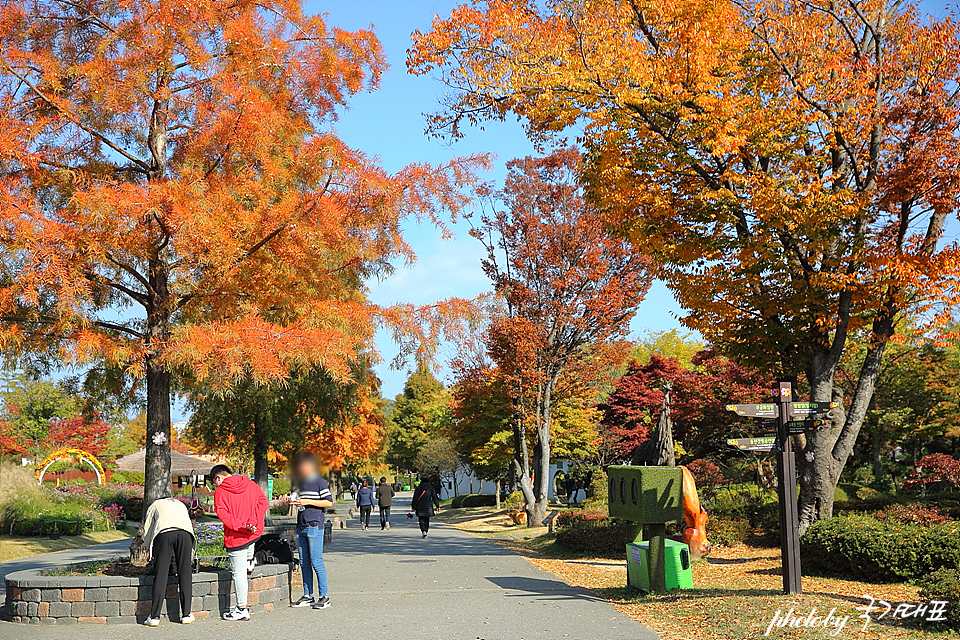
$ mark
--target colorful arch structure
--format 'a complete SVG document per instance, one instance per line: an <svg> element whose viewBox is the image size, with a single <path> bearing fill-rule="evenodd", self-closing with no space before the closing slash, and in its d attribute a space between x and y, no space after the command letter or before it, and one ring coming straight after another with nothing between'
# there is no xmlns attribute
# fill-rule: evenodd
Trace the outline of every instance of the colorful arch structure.
<svg viewBox="0 0 960 640"><path fill-rule="evenodd" d="M103 484L105 473L101 464L97 458L88 452L78 449L62 449L48 455L39 466L36 472L38 483L42 484L43 478L48 468L55 462L59 460L75 457L82 463L86 463L92 467L97 476L98 484Z"/></svg>

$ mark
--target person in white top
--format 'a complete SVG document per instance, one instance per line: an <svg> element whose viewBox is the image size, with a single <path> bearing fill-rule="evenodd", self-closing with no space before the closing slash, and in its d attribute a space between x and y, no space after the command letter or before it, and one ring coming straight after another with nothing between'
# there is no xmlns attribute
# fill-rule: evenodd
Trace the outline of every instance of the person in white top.
<svg viewBox="0 0 960 640"><path fill-rule="evenodd" d="M147 627L155 627L159 625L162 605L165 597L171 562L175 563L179 582L180 620L181 624L191 624L195 619L191 612L192 584L192 561L196 540L192 522L186 507L182 502L172 498L163 498L157 500L147 509L141 529L141 534L155 567L151 613L144 623Z"/></svg>

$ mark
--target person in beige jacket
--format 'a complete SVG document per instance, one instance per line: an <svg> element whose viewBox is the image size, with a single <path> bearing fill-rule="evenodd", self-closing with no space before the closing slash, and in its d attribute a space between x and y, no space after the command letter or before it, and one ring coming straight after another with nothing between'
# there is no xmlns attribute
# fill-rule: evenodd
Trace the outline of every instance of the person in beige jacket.
<svg viewBox="0 0 960 640"><path fill-rule="evenodd" d="M151 612L144 624L151 627L159 626L162 605L165 597L171 561L175 562L179 583L180 613L180 623L191 624L195 619L191 612L192 584L192 561L196 540L192 522L186 507L182 502L172 498L163 498L157 500L147 509L142 526L142 537L155 567Z"/></svg>

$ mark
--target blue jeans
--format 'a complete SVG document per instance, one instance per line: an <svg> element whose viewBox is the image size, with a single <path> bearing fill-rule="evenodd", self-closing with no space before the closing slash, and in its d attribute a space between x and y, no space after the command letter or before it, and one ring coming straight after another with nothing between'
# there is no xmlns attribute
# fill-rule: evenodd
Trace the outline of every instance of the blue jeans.
<svg viewBox="0 0 960 640"><path fill-rule="evenodd" d="M303 581L304 595L309 597L313 595L313 575L315 571L317 578L318 597L328 595L327 576L322 555L324 530L322 526L308 526L297 526L296 530Z"/></svg>

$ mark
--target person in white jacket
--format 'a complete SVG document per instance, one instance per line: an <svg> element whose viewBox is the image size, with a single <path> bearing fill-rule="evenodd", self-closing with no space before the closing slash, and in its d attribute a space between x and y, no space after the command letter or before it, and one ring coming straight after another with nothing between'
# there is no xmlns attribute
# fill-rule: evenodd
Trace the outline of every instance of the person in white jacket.
<svg viewBox="0 0 960 640"><path fill-rule="evenodd" d="M150 551L150 559L154 561L155 569L151 612L144 624L150 627L159 626L162 606L165 598L171 561L175 563L179 582L180 620L181 624L191 624L195 619L191 612L192 584L192 561L196 540L192 522L186 507L182 502L172 498L163 498L157 500L147 509L141 529L145 545Z"/></svg>

